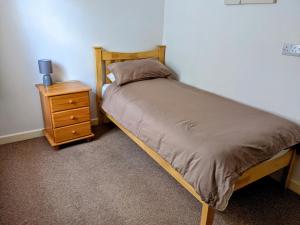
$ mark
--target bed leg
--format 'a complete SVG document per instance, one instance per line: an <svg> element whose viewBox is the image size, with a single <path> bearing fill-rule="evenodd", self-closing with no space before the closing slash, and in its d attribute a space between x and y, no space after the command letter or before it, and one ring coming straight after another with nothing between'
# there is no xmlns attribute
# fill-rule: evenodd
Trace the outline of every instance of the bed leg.
<svg viewBox="0 0 300 225"><path fill-rule="evenodd" d="M109 122L109 119L106 117L105 112L104 114L101 110L99 113L98 111L98 125L100 126L104 124Z"/></svg>
<svg viewBox="0 0 300 225"><path fill-rule="evenodd" d="M296 155L296 150L293 150L293 152L290 162L290 164L285 168L284 169L282 177L282 186L285 188L283 189L287 189L289 185L291 176L295 165Z"/></svg>
<svg viewBox="0 0 300 225"><path fill-rule="evenodd" d="M106 124L111 122L107 116L105 114L103 121L103 123L107 123Z"/></svg>
<svg viewBox="0 0 300 225"><path fill-rule="evenodd" d="M204 203L202 204L201 219L200 225L213 225L214 215L214 209L209 206L208 204Z"/></svg>

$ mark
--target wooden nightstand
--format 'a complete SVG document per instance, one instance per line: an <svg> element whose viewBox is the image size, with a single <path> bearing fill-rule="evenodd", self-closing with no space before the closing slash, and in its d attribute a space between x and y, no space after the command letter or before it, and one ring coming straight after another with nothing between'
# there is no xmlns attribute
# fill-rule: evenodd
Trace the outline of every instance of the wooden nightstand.
<svg viewBox="0 0 300 225"><path fill-rule="evenodd" d="M44 87L41 83L35 86L39 89L44 121L44 134L47 139L53 148L58 149L60 145L83 139L91 140L94 136L94 135L91 131L90 106L89 95L91 88L77 81L66 82L56 83L48 87Z"/></svg>

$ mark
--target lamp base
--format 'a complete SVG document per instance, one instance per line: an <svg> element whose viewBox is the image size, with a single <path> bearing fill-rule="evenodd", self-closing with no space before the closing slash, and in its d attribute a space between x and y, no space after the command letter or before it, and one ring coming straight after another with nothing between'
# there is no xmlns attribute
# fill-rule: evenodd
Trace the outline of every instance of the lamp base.
<svg viewBox="0 0 300 225"><path fill-rule="evenodd" d="M49 86L53 84L50 74L45 74L43 77L43 85L45 86Z"/></svg>

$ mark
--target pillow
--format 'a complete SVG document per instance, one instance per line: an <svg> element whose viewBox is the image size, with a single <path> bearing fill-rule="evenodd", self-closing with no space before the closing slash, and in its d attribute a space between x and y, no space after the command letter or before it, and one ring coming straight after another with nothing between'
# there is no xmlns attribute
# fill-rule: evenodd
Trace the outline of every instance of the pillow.
<svg viewBox="0 0 300 225"><path fill-rule="evenodd" d="M128 83L147 79L154 78L165 78L172 74L172 73L166 66L161 63L156 59L152 58L147 59L135 60L113 63L108 66L108 68L115 76L117 86L118 85L120 85Z"/></svg>
<svg viewBox="0 0 300 225"><path fill-rule="evenodd" d="M116 80L115 77L113 73L109 73L107 76L110 81L113 82Z"/></svg>
<svg viewBox="0 0 300 225"><path fill-rule="evenodd" d="M102 87L102 95L103 97L105 93L107 88L111 85L113 84L104 84Z"/></svg>

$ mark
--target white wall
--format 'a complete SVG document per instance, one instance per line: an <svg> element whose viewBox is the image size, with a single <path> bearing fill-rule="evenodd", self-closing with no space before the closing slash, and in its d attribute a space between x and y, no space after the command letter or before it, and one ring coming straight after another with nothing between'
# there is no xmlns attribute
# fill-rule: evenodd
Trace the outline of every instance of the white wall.
<svg viewBox="0 0 300 225"><path fill-rule="evenodd" d="M38 0L0 0L0 136L8 134L42 128L43 125L38 93L33 84L42 82L42 76L38 73L37 60L41 58L51 58L55 64L54 73L55 80L80 80L95 88L94 56L92 46L100 45L110 50L129 51L149 49L162 42L164 0L88 0ZM93 116L95 116L95 105L94 109Z"/></svg>
<svg viewBox="0 0 300 225"><path fill-rule="evenodd" d="M163 43L167 45L166 61L178 74L182 81L193 85L275 113L300 123L300 58L281 56L281 50L284 42L296 43L300 44L300 0L280 1L276 4L264 5L225 6L223 0L214 1L200 0L191 0L187 1L177 0L166 0L165 6L164 33ZM293 177L300 182L300 162Z"/></svg>

